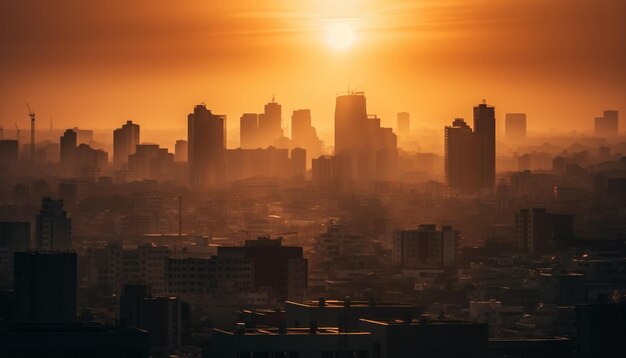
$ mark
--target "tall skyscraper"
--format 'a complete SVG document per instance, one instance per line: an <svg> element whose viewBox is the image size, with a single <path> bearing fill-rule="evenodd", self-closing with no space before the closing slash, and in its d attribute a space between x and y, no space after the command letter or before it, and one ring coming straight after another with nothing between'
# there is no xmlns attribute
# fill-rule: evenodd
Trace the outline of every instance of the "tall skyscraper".
<svg viewBox="0 0 626 358"><path fill-rule="evenodd" d="M14 255L14 272L15 314L18 319L24 321L76 321L77 287L77 258L76 253L66 252L21 252Z"/></svg>
<svg viewBox="0 0 626 358"><path fill-rule="evenodd" d="M42 208L36 218L36 234L35 241L37 250L46 251L64 251L71 250L71 219L67 217L67 213L63 209L63 200L54 200L46 196L42 201Z"/></svg>
<svg viewBox="0 0 626 358"><path fill-rule="evenodd" d="M240 147L243 149L256 149L262 146L259 144L258 120L258 115L255 113L244 113L240 119Z"/></svg>
<svg viewBox="0 0 626 358"><path fill-rule="evenodd" d="M478 168L481 174L481 188L490 190L495 187L495 168L496 146L495 135L496 131L495 108L487 105L485 101L474 108L474 132L478 138L480 145L480 159Z"/></svg>
<svg viewBox="0 0 626 358"><path fill-rule="evenodd" d="M118 166L128 163L128 156L134 154L136 150L136 145L140 144L140 126L129 120L120 128L114 130L113 135L113 163Z"/></svg>
<svg viewBox="0 0 626 358"><path fill-rule="evenodd" d="M480 158L480 142L472 130L462 118L456 118L451 126L445 127L445 180L447 185L451 188L456 189L465 194L470 194L478 192L481 187L480 171L478 169Z"/></svg>
<svg viewBox="0 0 626 358"><path fill-rule="evenodd" d="M526 138L526 129L527 125L525 113L506 113L505 118L505 131L506 139L510 141L518 141L522 140Z"/></svg>
<svg viewBox="0 0 626 358"><path fill-rule="evenodd" d="M67 129L64 133L60 138L60 161L62 166L68 167L74 164L76 159L77 135L75 131L71 129Z"/></svg>
<svg viewBox="0 0 626 358"><path fill-rule="evenodd" d="M406 136L410 134L410 114L407 112L400 112L398 113L397 114L397 124L398 134L401 135Z"/></svg>
<svg viewBox="0 0 626 358"><path fill-rule="evenodd" d="M353 179L381 179L386 180L394 177L397 163L397 138L391 129L380 127L380 118L367 115L365 97L363 93L359 92L338 96L336 100L335 117L335 155L340 156L347 167L346 173Z"/></svg>
<svg viewBox="0 0 626 358"><path fill-rule="evenodd" d="M282 127L282 106L276 102L274 98L264 106L264 113L260 114L258 120L258 126L260 135L263 139L264 145L270 145L278 139L283 137L284 133Z"/></svg>
<svg viewBox="0 0 626 358"><path fill-rule="evenodd" d="M188 115L188 151L189 175L190 185L197 188L206 188L217 181L219 168L226 148L226 116L213 114L203 103L194 107L194 112Z"/></svg>
<svg viewBox="0 0 626 358"><path fill-rule="evenodd" d="M619 132L618 111L614 110L605 110L603 117L599 117L595 118L595 134L597 137L608 138L614 138L618 136Z"/></svg>
<svg viewBox="0 0 626 358"><path fill-rule="evenodd" d="M318 138L316 128L311 125L311 111L307 109L294 110L291 118L292 142L293 147L298 147L306 150L307 157L307 167L311 167L311 159L319 157L321 153L321 142Z"/></svg>

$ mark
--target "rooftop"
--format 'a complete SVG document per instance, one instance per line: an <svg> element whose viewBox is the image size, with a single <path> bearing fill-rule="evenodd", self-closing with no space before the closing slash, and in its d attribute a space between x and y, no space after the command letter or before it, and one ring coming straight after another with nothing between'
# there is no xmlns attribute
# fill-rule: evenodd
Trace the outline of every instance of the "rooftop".
<svg viewBox="0 0 626 358"><path fill-rule="evenodd" d="M338 327L320 327L313 331L309 328L286 328L282 329L278 328L247 328L231 330L214 329L214 332L229 335L264 336L294 335L348 335L352 336L359 335L370 335L370 332L340 332Z"/></svg>

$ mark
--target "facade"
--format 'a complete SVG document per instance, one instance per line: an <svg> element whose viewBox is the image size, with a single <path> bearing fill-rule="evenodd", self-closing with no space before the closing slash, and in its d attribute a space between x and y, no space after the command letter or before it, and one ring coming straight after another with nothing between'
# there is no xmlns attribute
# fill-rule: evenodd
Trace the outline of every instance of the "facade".
<svg viewBox="0 0 626 358"><path fill-rule="evenodd" d="M138 144L136 148L135 152L127 157L129 180L148 180L165 181L174 180L176 175L174 155L168 152L167 148L161 148L156 144Z"/></svg>
<svg viewBox="0 0 626 358"><path fill-rule="evenodd" d="M180 163L186 163L188 160L188 141L184 140L177 140L175 144L175 162Z"/></svg>
<svg viewBox="0 0 626 358"><path fill-rule="evenodd" d="M42 201L42 208L36 218L36 229L35 242L37 250L48 251L64 251L71 250L72 246L71 239L71 219L67 217L67 213L63 209L63 200L54 200L46 196Z"/></svg>
<svg viewBox="0 0 626 358"><path fill-rule="evenodd" d="M512 141L520 141L525 139L526 137L527 121L525 113L506 113L505 118L505 136L507 140Z"/></svg>
<svg viewBox="0 0 626 358"><path fill-rule="evenodd" d="M496 169L495 165L496 153L495 139L496 135L496 131L495 108L484 103L474 107L474 132L478 139L479 145L479 162L478 169L480 173L481 185L481 189L492 190L495 186L495 175Z"/></svg>
<svg viewBox="0 0 626 358"><path fill-rule="evenodd" d="M219 169L223 159L226 146L226 116L213 114L204 104L195 106L193 113L188 115L188 152L189 178L191 186L197 188L207 188L216 183L218 176Z"/></svg>
<svg viewBox="0 0 626 358"><path fill-rule="evenodd" d="M31 227L30 222L0 222L0 289L12 289L13 277L14 253L27 251L30 249L31 233L30 231Z"/></svg>
<svg viewBox="0 0 626 358"><path fill-rule="evenodd" d="M405 268L409 269L432 268L440 268L453 267L455 264L456 250L459 240L459 233L455 231L449 226L443 226L438 230L435 225L419 225L418 230L403 230L394 232L393 251L392 262Z"/></svg>
<svg viewBox="0 0 626 358"><path fill-rule="evenodd" d="M448 187L455 189L464 194L471 194L480 191L481 184L480 171L478 170L480 153L479 148L480 143L474 134L472 130L462 118L456 118L451 126L445 127L445 180Z"/></svg>
<svg viewBox="0 0 626 358"><path fill-rule="evenodd" d="M62 166L69 168L73 166L75 162L76 158L77 136L75 131L71 129L67 129L64 133L60 138L60 161Z"/></svg>
<svg viewBox="0 0 626 358"><path fill-rule="evenodd" d="M14 313L17 319L23 321L76 321L77 287L77 257L75 253L65 252L17 252L14 257L14 290L15 298Z"/></svg>
<svg viewBox="0 0 626 358"><path fill-rule="evenodd" d="M522 252L526 252L534 254L544 254L552 252L566 243L573 238L573 219L571 215L556 214L548 213L544 208L534 208L530 209L521 209L516 215L516 227L518 243L518 247Z"/></svg>
<svg viewBox="0 0 626 358"><path fill-rule="evenodd" d="M120 128L114 130L113 135L113 163L118 166L128 163L129 156L135 153L136 147L140 142L140 126L129 120Z"/></svg>
<svg viewBox="0 0 626 358"><path fill-rule="evenodd" d="M321 142L318 137L316 129L311 125L311 111L307 109L294 110L291 119L291 126L292 134L291 138L293 147L297 147L305 149L308 156L305 167L310 168L311 158L317 158L321 153Z"/></svg>
<svg viewBox="0 0 626 358"><path fill-rule="evenodd" d="M258 125L258 114L254 113L244 113L240 119L240 147L243 149L256 149L262 147L262 145L259 140Z"/></svg>

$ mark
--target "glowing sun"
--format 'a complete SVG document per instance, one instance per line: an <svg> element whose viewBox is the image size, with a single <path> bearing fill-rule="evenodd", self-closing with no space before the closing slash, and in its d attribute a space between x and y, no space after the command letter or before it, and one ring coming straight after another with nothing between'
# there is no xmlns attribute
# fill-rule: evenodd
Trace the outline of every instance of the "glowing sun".
<svg viewBox="0 0 626 358"><path fill-rule="evenodd" d="M327 43L329 47L337 51L345 51L349 49L353 46L355 40L355 36L353 27L349 23L343 22L337 22L329 24L327 31L326 36Z"/></svg>

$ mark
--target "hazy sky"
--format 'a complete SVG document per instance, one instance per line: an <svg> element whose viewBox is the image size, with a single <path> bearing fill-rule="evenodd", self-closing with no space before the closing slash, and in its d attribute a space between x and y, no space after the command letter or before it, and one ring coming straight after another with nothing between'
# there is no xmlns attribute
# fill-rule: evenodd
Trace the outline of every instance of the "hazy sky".
<svg viewBox="0 0 626 358"><path fill-rule="evenodd" d="M29 126L24 102L29 102L46 128L52 116L56 127L114 128L131 118L145 128L182 130L186 125L186 114L201 101L215 112L228 115L230 128L237 127L242 112L259 112L273 94L282 105L286 124L293 109L312 108L314 124L324 131L331 130L335 94L351 89L366 91L369 112L381 116L384 124L395 125L395 112L410 111L414 126L439 128L456 117L471 117L471 107L484 98L495 107L500 120L505 112L527 111L531 130L567 129L591 130L593 118L609 107L620 110L623 133L626 113L626 1L622 0L360 0L176 1L62 0L58 1L0 0L0 120L4 127ZM335 24L343 24L354 30L354 46L339 52L328 45L327 30Z"/></svg>

